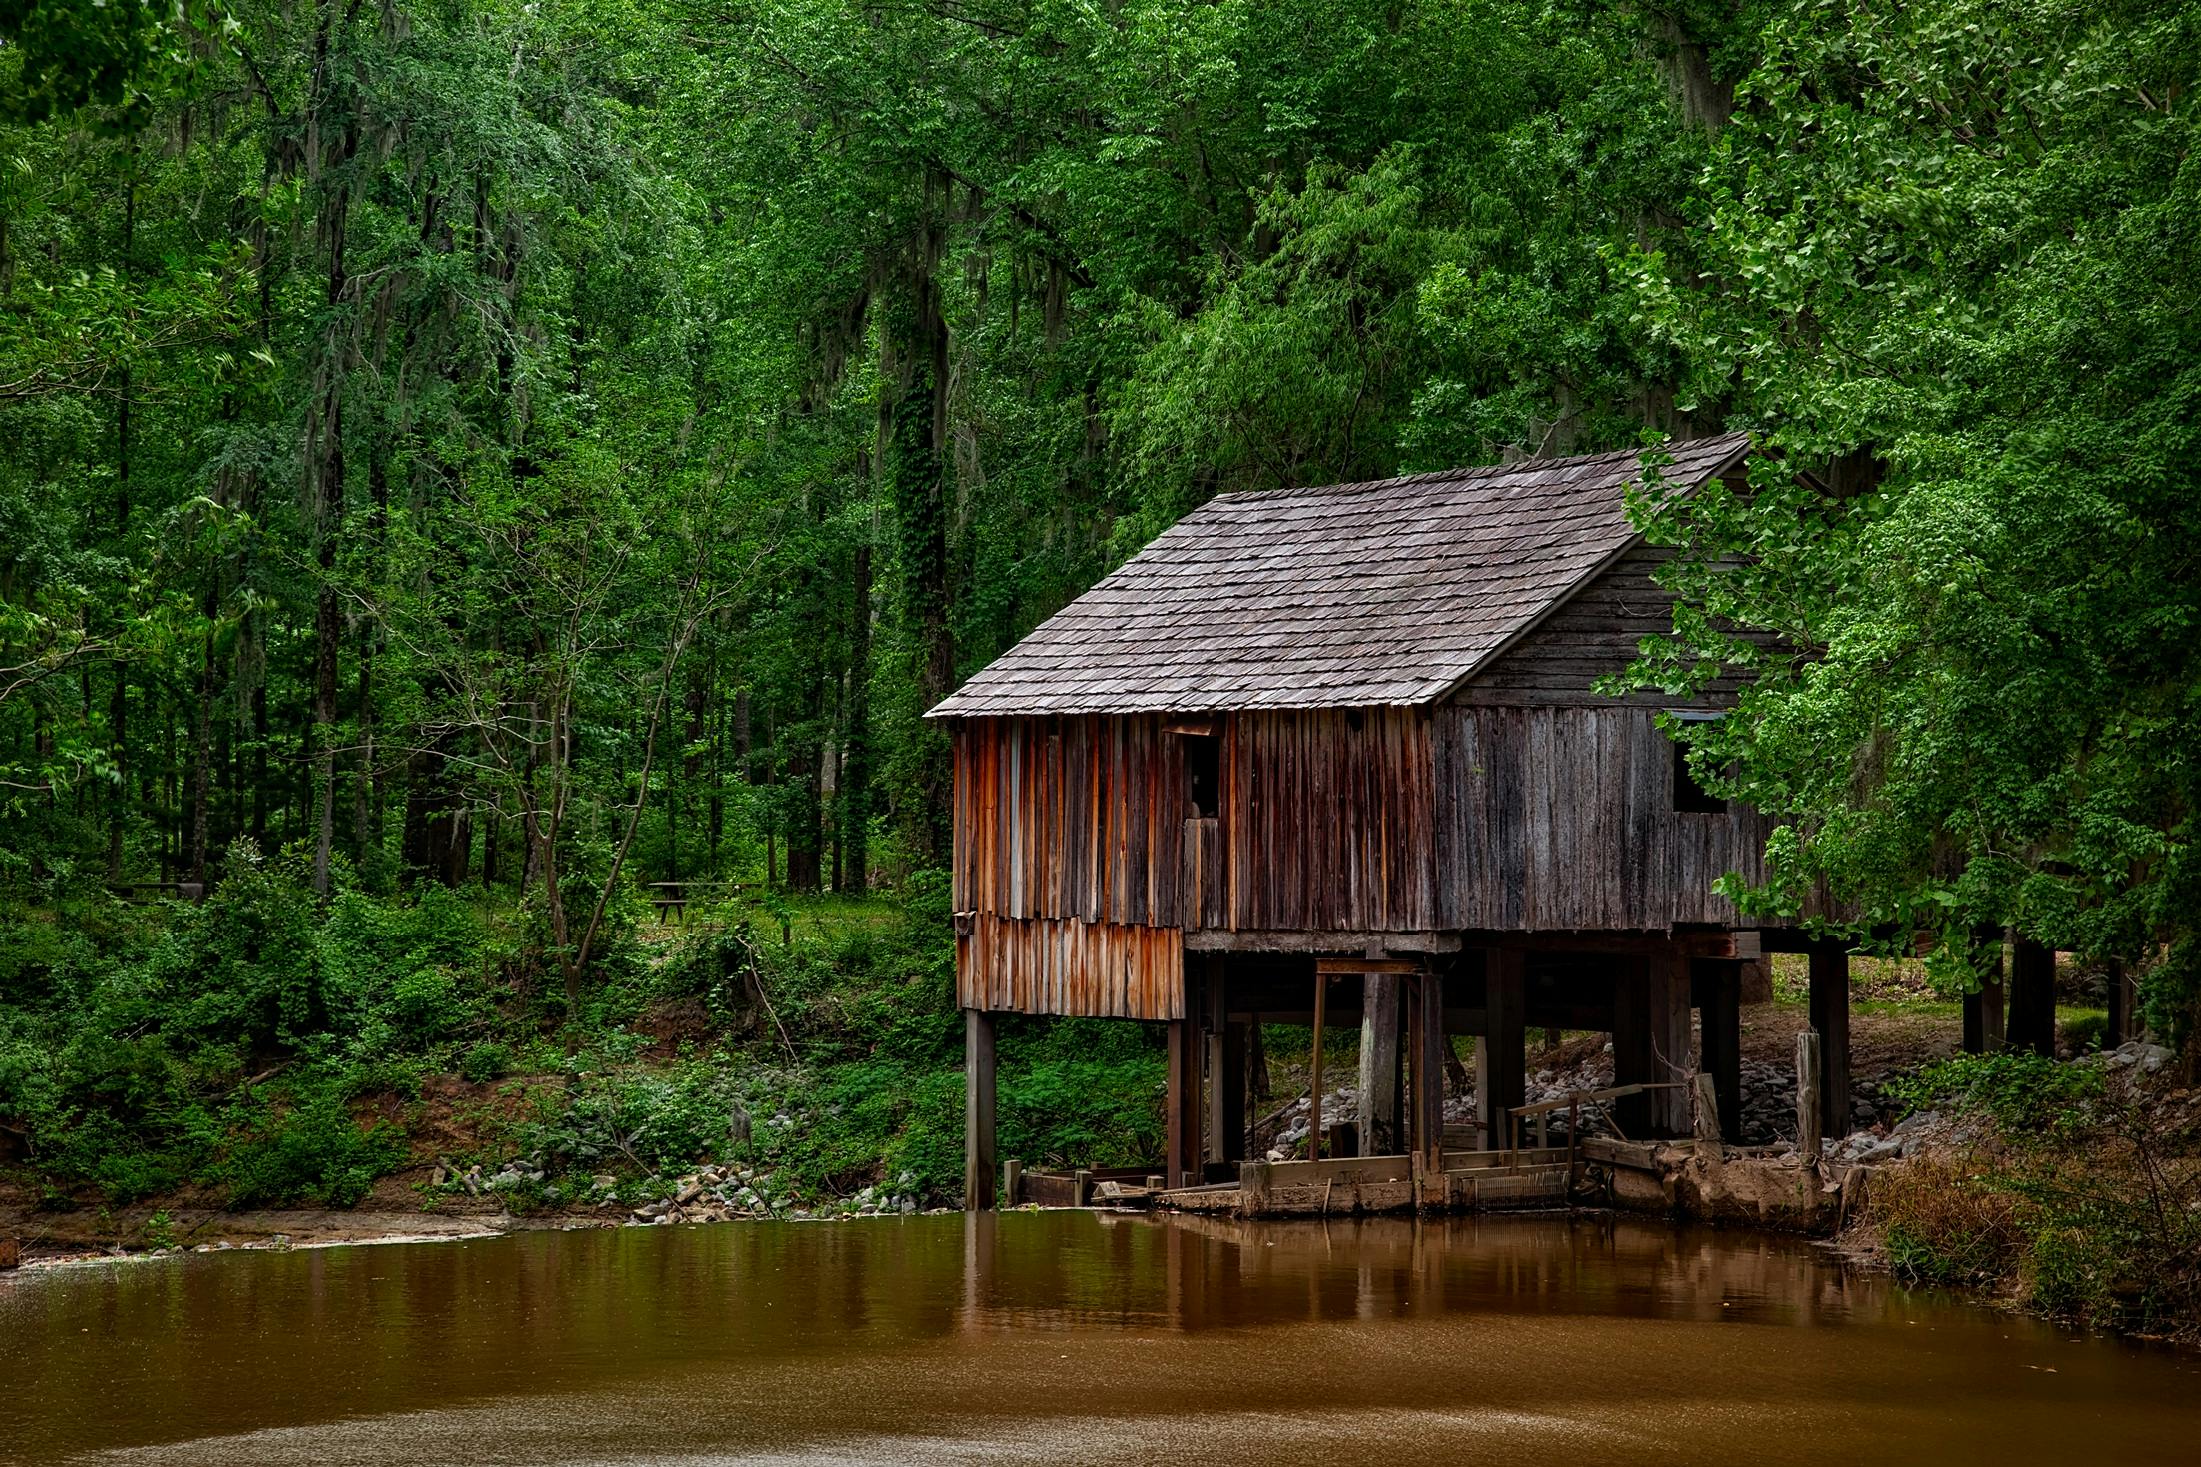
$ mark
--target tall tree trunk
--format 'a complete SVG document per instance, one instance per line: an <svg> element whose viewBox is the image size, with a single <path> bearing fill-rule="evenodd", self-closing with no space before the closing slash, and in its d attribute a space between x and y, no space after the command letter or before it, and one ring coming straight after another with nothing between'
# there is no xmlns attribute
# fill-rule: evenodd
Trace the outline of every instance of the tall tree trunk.
<svg viewBox="0 0 2201 1467"><path fill-rule="evenodd" d="M358 751L353 794L353 835L355 858L363 864L380 853L383 839L381 786L383 779L378 760L375 679L379 632L370 620L362 625L359 636L356 722ZM369 509L368 540L373 563L369 574L379 583L382 566L382 550L387 528L389 493L387 449L380 440L370 450L368 465Z"/></svg>
<svg viewBox="0 0 2201 1467"><path fill-rule="evenodd" d="M868 891L868 831L870 815L870 733L868 713L871 649L872 546L867 539L855 548L851 593L850 644L842 762L839 784L842 861L835 885L856 896Z"/></svg>
<svg viewBox="0 0 2201 1467"><path fill-rule="evenodd" d="M905 612L919 647L920 706L929 709L952 692L955 657L952 637L947 436L949 340L935 275L939 250L939 227L928 223L917 241L904 285L904 300L883 335L892 353L891 370L882 374L884 418L880 462L888 478L889 498L898 521ZM927 724L917 732L919 810L913 812L912 835L919 860L931 865L947 857L951 771L947 735Z"/></svg>
<svg viewBox="0 0 2201 1467"><path fill-rule="evenodd" d="M128 684L127 662L118 658L114 663L109 713L111 749L118 775L110 805L107 839L107 871L109 881L121 880L129 803ZM120 393L117 406L116 481L116 554L126 556L131 512L131 448L133 377L127 361L120 372ZM124 278L129 280L134 249L136 191L135 144L131 149L131 167L125 180L122 258Z"/></svg>
<svg viewBox="0 0 2201 1467"><path fill-rule="evenodd" d="M202 637L201 665L194 710L188 860L191 880L201 884L202 891L207 880L212 780L212 712L215 699L215 647L212 623L219 607L217 583L211 575L202 606L208 625Z"/></svg>
<svg viewBox="0 0 2201 1467"><path fill-rule="evenodd" d="M350 343L338 320L350 286L346 258L352 163L361 130L357 99L347 96L340 105L344 118L328 157L308 160L319 172L323 197L316 227L316 247L325 267L326 334L322 346L317 420L308 441L318 447L311 468L318 576L313 693L313 756L317 811L312 883L318 895L329 895L334 822L338 664L342 627L335 577L337 545L342 532L345 485L343 409ZM315 63L309 105L309 131L320 132L337 92L338 63L331 55L332 32L338 23L336 0L324 0L315 43Z"/></svg>

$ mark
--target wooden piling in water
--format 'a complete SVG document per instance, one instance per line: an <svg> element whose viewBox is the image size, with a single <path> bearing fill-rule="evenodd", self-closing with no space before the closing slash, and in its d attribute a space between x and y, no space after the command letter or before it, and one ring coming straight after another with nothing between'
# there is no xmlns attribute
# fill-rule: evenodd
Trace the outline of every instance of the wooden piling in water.
<svg viewBox="0 0 2201 1467"><path fill-rule="evenodd" d="M990 1211L994 1204L996 1067L995 1015L980 1009L966 1008L966 1134L965 1207L967 1211Z"/></svg>

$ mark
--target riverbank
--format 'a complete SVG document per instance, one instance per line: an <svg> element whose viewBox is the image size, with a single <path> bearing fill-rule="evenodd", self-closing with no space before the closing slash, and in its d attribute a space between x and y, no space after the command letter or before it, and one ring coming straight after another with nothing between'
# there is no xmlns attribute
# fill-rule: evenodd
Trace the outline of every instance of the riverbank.
<svg viewBox="0 0 2201 1467"><path fill-rule="evenodd" d="M1968 1057L1931 1068L1913 1081L1903 1157L1872 1168L1868 1205L1839 1241L1846 1257L1908 1283L1958 1288L1998 1305L2078 1327L2201 1346L2201 1091L2181 1084L2169 1052L2139 1043L2112 1053L2059 1062L2023 1055Z"/></svg>

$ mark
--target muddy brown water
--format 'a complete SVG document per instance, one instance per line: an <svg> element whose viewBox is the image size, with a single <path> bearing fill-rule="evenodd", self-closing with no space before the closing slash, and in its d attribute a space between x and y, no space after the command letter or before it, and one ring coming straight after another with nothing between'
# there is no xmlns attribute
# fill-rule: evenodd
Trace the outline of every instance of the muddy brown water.
<svg viewBox="0 0 2201 1467"><path fill-rule="evenodd" d="M464 1242L217 1254L55 1271L0 1281L0 1460L258 1464L1012 1462L1329 1462L1860 1463L2201 1462L2201 1360L2167 1351L2087 1338L1844 1271L1794 1240L1565 1218L1261 1224L1062 1213L520 1234Z"/></svg>

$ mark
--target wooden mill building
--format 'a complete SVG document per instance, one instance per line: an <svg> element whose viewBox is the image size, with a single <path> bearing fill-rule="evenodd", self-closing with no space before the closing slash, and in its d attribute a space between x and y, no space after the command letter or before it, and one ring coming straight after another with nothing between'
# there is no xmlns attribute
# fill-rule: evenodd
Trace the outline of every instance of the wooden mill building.
<svg viewBox="0 0 2201 1467"><path fill-rule="evenodd" d="M1652 579L1664 555L1632 530L1623 502L1643 460L1630 450L1304 490L1221 495L1190 515L931 710L952 729L955 752L954 869L959 1001L968 1014L973 1205L992 1197L992 1015L1010 1013L1116 1017L1170 1025L1169 1176L1174 1185L1244 1157L1248 1024L1369 1021L1378 1083L1362 1103L1366 1148L1435 1152L1442 1131L1442 1036L1478 1035L1478 1113L1490 1146L1523 1095L1526 1028L1610 1030L1619 1083L1677 1083L1696 1065L1715 1075L1729 1135L1738 1121L1738 963L1759 951L1714 881L1759 870L1768 822L1699 789L1655 715L1714 716L1642 694L1614 699L1596 688L1634 658L1640 638L1670 629L1670 598ZM1661 492L1690 492L1741 467L1748 440L1735 435L1670 445ZM1687 1090L1646 1091L1623 1121L1636 1136L1687 1129Z"/></svg>

